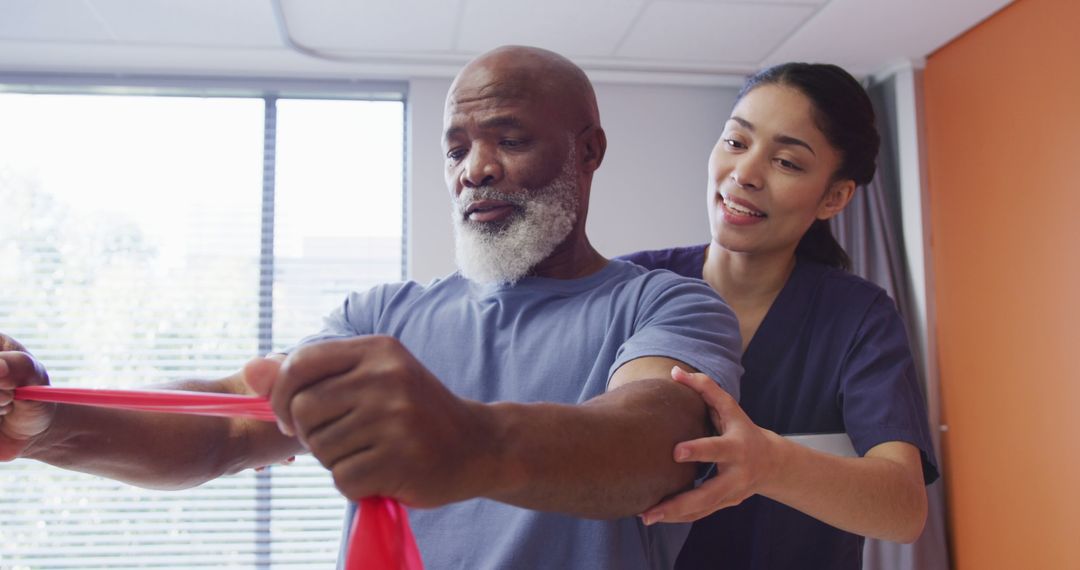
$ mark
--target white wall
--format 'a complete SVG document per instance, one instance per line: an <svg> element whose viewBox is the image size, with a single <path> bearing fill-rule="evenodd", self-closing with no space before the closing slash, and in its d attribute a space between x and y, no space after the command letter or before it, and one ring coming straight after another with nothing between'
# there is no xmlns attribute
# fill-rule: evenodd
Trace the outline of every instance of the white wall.
<svg viewBox="0 0 1080 570"><path fill-rule="evenodd" d="M596 88L602 123L608 136L608 151L604 162L594 179L588 226L590 238L599 251L609 257L640 250L705 242L709 236L706 207L707 160L733 105L737 89L720 87L688 87L598 84Z"/></svg>
<svg viewBox="0 0 1080 570"><path fill-rule="evenodd" d="M443 107L446 93L451 83L451 79L415 79L410 81L407 112L407 166L406 225L407 273L409 278L422 282L451 273L455 269L453 255L453 239L449 206L449 195L443 176L444 161L441 148Z"/></svg>
<svg viewBox="0 0 1080 570"><path fill-rule="evenodd" d="M589 236L600 252L609 257L641 249L700 243L708 239L705 199L707 158L733 105L736 88L596 84L602 124L608 136L608 155L594 179L588 225ZM409 148L407 241L409 277L423 282L454 271L452 235L440 147L443 102L450 80L418 79L410 81L408 121Z"/></svg>

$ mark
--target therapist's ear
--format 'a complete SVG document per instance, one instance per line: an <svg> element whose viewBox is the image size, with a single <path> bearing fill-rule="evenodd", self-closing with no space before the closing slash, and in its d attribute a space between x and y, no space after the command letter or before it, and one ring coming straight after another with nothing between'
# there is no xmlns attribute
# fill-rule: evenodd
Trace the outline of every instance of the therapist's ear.
<svg viewBox="0 0 1080 570"><path fill-rule="evenodd" d="M816 217L820 220L828 220L840 213L850 202L853 197L856 190L856 183L852 180L846 179L832 182L819 205Z"/></svg>

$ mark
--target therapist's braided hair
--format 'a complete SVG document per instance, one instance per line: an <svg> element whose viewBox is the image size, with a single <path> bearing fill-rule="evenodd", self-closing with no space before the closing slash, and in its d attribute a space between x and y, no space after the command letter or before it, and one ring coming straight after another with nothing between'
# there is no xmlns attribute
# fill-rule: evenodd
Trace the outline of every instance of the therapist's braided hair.
<svg viewBox="0 0 1080 570"><path fill-rule="evenodd" d="M837 65L792 62L779 65L762 70L747 79L737 97L737 101L754 89L763 85L775 84L797 89L811 101L815 109L815 123L832 145L840 152L842 160L832 180L852 179L858 186L865 186L873 179L880 142L880 137L876 127L873 106L867 93L855 78ZM796 249L796 254L824 264L849 270L851 266L850 258L832 234L828 220L816 220L802 237Z"/></svg>

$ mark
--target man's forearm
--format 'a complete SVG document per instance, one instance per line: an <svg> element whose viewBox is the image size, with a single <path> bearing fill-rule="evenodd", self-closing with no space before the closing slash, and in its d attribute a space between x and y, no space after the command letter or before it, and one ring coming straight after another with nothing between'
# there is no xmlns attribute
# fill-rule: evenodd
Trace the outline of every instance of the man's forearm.
<svg viewBox="0 0 1080 570"><path fill-rule="evenodd" d="M63 468L103 476L146 488L173 489L195 486L222 475L233 473L249 467L270 464L295 451L297 446L279 434L272 425L254 421L117 410L71 405L59 405L52 424L46 432L29 446L23 456ZM183 382L168 388L206 391L231 391L223 382ZM260 445L255 442L268 440L274 445Z"/></svg>
<svg viewBox="0 0 1080 570"><path fill-rule="evenodd" d="M228 420L213 418L176 418L158 414L103 409L71 405L59 405L52 427L28 448L23 456L63 468L106 477L149 488L170 489L195 486L231 470L222 449L224 442L219 435L228 431Z"/></svg>
<svg viewBox="0 0 1080 570"><path fill-rule="evenodd" d="M531 509L560 512L589 518L611 518L638 514L664 497L688 487L695 477L696 465L675 463L672 458L672 450L677 442L703 436L706 432L705 407L700 398L690 390L666 379L635 381L580 405L498 403L487 406L490 412L499 460L491 481L489 498Z"/></svg>

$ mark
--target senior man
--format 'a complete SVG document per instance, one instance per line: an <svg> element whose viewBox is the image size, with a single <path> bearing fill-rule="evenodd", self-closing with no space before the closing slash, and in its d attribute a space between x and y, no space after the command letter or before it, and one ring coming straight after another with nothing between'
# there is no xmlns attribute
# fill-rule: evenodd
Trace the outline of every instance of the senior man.
<svg viewBox="0 0 1080 570"><path fill-rule="evenodd" d="M706 284L604 258L590 244L584 231L592 177L607 148L591 83L579 67L557 54L535 48L503 47L479 56L463 69L452 84L445 105L443 145L459 271L429 284L395 283L352 294L326 319L324 330L304 340L286 356L253 360L239 373L221 380L177 382L173 388L268 395L279 420L278 428L255 421L184 417L10 401L14 386L48 382L43 366L21 351L0 354L0 459L27 457L148 487L179 488L309 451L331 472L338 488L350 500L377 494L396 498L413 507L410 514L423 559L429 568L671 568L689 525L643 526L635 515L694 482L695 467L672 461L674 444L707 433L706 406L695 393L669 379L673 366L701 370L736 395L740 341L735 317Z"/></svg>

